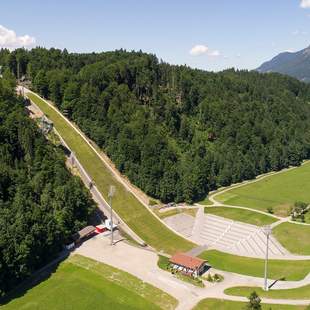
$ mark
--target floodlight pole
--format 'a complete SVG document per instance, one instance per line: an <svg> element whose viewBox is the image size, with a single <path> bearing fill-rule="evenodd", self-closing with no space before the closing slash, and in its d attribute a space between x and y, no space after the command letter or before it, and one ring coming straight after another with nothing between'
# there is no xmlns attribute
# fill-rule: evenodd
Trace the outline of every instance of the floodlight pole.
<svg viewBox="0 0 310 310"><path fill-rule="evenodd" d="M110 199L110 220L111 236L111 245L115 244L114 243L113 238L113 216L112 199L113 195L114 197L115 191L115 186L111 185L110 184L109 193L108 195Z"/></svg>
<svg viewBox="0 0 310 310"><path fill-rule="evenodd" d="M271 228L268 224L267 226L264 226L263 229L266 236L266 250L265 263L264 280L264 290L267 291L269 290L268 285L267 275L268 271L268 261L269 243L269 239L271 232Z"/></svg>

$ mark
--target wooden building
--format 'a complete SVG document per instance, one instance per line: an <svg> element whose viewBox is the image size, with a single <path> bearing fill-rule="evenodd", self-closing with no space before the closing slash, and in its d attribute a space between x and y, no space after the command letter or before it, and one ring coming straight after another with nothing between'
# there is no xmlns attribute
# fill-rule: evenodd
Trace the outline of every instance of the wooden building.
<svg viewBox="0 0 310 310"><path fill-rule="evenodd" d="M206 261L202 259L195 257L189 255L184 253L176 253L176 254L172 256L169 260L169 266L172 270L173 271L179 272L183 274L188 276L197 277L203 274L207 268L209 268Z"/></svg>
<svg viewBox="0 0 310 310"><path fill-rule="evenodd" d="M96 234L96 228L93 226L87 226L81 230L73 235L72 237L76 245L80 244L84 241Z"/></svg>

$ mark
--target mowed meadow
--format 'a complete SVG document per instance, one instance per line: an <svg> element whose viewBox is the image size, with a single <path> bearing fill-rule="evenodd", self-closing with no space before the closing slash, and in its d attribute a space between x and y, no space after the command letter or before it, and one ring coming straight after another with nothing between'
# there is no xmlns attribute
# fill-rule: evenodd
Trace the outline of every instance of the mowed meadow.
<svg viewBox="0 0 310 310"><path fill-rule="evenodd" d="M224 204L242 206L259 210L266 211L271 208L275 214L283 217L287 216L290 209L296 201L310 202L310 162L308 161L301 166L296 168L286 170L282 172L265 177L258 181L250 183L240 187L232 189L216 196L216 200Z"/></svg>
<svg viewBox="0 0 310 310"><path fill-rule="evenodd" d="M153 309L155 310L164 309L168 310L176 308L178 301L171 296L157 288L125 272L102 263L78 255L74 255L60 264L56 270L46 279L39 284L33 287L24 287L21 291L17 292L11 301L0 305L0 309L6 310L37 309L69 310L73 309L77 310L92 309L116 309L123 310Z"/></svg>

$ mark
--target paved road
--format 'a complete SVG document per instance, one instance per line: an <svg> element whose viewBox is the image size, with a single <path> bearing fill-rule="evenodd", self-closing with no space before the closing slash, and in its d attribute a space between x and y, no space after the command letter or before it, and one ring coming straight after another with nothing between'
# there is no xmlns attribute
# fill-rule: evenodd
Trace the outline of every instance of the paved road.
<svg viewBox="0 0 310 310"><path fill-rule="evenodd" d="M236 286L263 286L263 279L252 277L211 269L211 272L216 272L224 276L224 281L216 284L205 282L206 288L200 288L181 281L169 273L158 268L157 263L158 258L156 253L132 246L124 242L119 242L113 246L109 246L109 238L99 235L87 241L74 252L108 264L132 274L144 281L149 283L163 290L178 299L179 305L177 309L182 310L192 309L193 306L202 299L207 298L217 298L240 301L247 301L246 297L230 296L224 294L224 290L229 287ZM273 287L281 289L297 287L310 284L310 277L302 281L295 281L279 282ZM266 299L262 298L263 302L281 304L304 305L310 304L310 300L282 300Z"/></svg>

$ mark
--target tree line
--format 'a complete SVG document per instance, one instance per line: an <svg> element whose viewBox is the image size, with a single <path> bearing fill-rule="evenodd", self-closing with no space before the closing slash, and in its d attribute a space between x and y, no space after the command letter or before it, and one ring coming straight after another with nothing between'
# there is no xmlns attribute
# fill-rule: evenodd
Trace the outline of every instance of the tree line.
<svg viewBox="0 0 310 310"><path fill-rule="evenodd" d="M0 79L0 297L33 273L37 269L53 259L63 247L64 243L72 234L86 225L89 217L95 208L94 204L79 178L72 176L65 166L65 159L63 151L59 148L47 141L36 125L26 114L23 99L15 96L15 78L6 71Z"/></svg>
<svg viewBox="0 0 310 310"><path fill-rule="evenodd" d="M182 66L169 65L150 54L120 50L112 52L83 54L69 53L65 50L36 48L29 51L19 49L13 52L6 50L0 51L0 61L7 70L20 77L24 76L32 81L32 87L44 97L50 99L108 154L121 172L148 194L165 202L173 201L177 202L186 201L190 203L204 198L213 189L253 178L259 174L299 164L310 156L310 86L295 79L277 74L261 74L251 71L229 69L218 73L214 73Z"/></svg>

